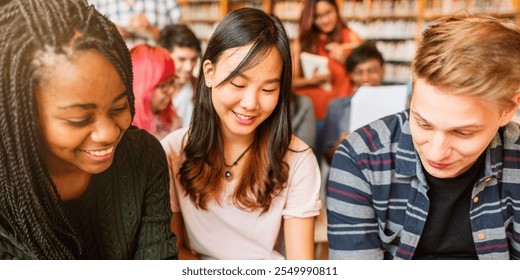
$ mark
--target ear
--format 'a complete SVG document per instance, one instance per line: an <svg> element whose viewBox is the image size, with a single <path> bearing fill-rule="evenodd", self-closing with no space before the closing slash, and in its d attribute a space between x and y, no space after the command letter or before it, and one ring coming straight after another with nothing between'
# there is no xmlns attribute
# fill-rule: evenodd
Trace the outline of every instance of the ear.
<svg viewBox="0 0 520 280"><path fill-rule="evenodd" d="M518 110L519 110L520 100L520 92L517 92L512 99L513 103L516 105L510 108L507 108L503 110L501 119L500 126L503 126L510 122L516 115Z"/></svg>
<svg viewBox="0 0 520 280"><path fill-rule="evenodd" d="M202 67L203 67L204 80L205 80L207 86L211 88L214 84L213 78L214 79L215 68L213 64L210 60L205 60L203 63Z"/></svg>

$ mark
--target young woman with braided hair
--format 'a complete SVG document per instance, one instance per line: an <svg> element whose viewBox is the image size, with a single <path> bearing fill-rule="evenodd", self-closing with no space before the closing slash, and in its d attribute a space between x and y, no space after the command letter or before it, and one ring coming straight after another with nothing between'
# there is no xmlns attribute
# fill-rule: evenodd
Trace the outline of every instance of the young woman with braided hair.
<svg viewBox="0 0 520 280"><path fill-rule="evenodd" d="M0 129L1 138L0 153L0 259L152 259L175 258L174 236L169 229L171 214L168 205L168 172L164 152L156 139L144 131L130 127L134 113L131 62L129 52L115 26L83 0L12 0L0 8Z"/></svg>

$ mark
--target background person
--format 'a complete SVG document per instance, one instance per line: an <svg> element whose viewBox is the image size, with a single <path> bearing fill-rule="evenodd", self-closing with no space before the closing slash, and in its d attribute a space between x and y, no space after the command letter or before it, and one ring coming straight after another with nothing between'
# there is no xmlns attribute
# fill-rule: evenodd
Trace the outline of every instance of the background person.
<svg viewBox="0 0 520 280"><path fill-rule="evenodd" d="M177 90L172 99L175 110L177 114L182 120L182 127L189 127L194 106L193 103L196 83L196 79L193 74L196 65L201 55L201 49L200 42L188 26L181 24L168 25L161 31L159 44L170 52L176 67L176 74L178 86Z"/></svg>
<svg viewBox="0 0 520 280"><path fill-rule="evenodd" d="M172 105L172 97L177 89L175 78L175 65L167 50L159 47L153 47L146 45L139 45L130 50L134 75L133 86L135 97L135 108L136 112L133 120L133 124L140 128L144 129L159 139L182 126L181 120L177 115Z"/></svg>
<svg viewBox="0 0 520 280"><path fill-rule="evenodd" d="M181 12L175 0L88 0L88 2L95 5L98 10L116 24L117 28L127 44L129 49L138 44L144 44L155 45L160 36L160 30L169 24L178 23L181 16Z"/></svg>
<svg viewBox="0 0 520 280"><path fill-rule="evenodd" d="M344 66L346 59L350 53L352 48L364 42L357 34L349 29L342 20L335 0L306 0L301 15L299 23L299 34L293 44L294 78L293 85L296 93L309 96L312 100L315 111L315 115L317 122L317 134L320 135L325 117L327 106L332 99L351 95L353 91L347 72ZM321 73L317 73L311 78L305 78L302 73L300 58L301 52L306 52L323 56L329 58L328 64L330 72L326 74ZM330 82L332 86L332 90L326 90L320 87L322 84ZM318 154L322 151L316 150Z"/></svg>
<svg viewBox="0 0 520 280"><path fill-rule="evenodd" d="M384 75L384 60L382 55L378 50L375 44L371 42L366 42L353 50L346 61L346 65L347 70L350 74L350 78L355 90L361 86L381 86ZM351 105L352 96L334 99L328 106L323 132L321 135L324 139L320 142L323 146L319 149L324 152L325 158L330 165L334 153L341 140L347 136L349 132Z"/></svg>

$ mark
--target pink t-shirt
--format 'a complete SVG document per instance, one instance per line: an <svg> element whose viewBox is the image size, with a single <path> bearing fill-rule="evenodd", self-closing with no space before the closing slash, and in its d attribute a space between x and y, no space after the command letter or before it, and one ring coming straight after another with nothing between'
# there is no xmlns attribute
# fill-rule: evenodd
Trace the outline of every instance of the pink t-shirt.
<svg viewBox="0 0 520 280"><path fill-rule="evenodd" d="M288 151L284 160L289 164L289 175L288 184L281 194L274 199L268 212L261 214L261 210L250 212L237 208L231 199L237 180L225 183L225 195L220 204L215 201L208 203L208 211L197 209L190 199L186 196L177 174L184 157L182 140L188 129L184 128L176 131L164 138L161 142L166 153L170 170L170 196L171 206L174 213L182 213L191 249L204 259L284 259L283 254L279 252L277 243L281 230L282 218L289 218L293 217L304 218L318 215L322 205L319 196L321 179L317 161L311 149L304 150L309 146L294 136L289 149L302 152L296 152Z"/></svg>

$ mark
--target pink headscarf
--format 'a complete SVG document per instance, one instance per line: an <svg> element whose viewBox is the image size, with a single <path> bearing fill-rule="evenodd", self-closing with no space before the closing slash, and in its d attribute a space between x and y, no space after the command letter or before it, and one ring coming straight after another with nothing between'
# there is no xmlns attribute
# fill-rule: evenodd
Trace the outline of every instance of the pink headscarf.
<svg viewBox="0 0 520 280"><path fill-rule="evenodd" d="M159 47L153 47L146 45L138 45L131 49L131 55L133 70L133 88L135 99L135 114L133 124L138 127L144 129L154 135L156 135L156 131L155 117L151 109L151 101L155 88L162 82L175 76L175 68L174 63L168 51ZM164 126L168 128L172 126L175 118L175 112L172 103L159 113L160 118Z"/></svg>

